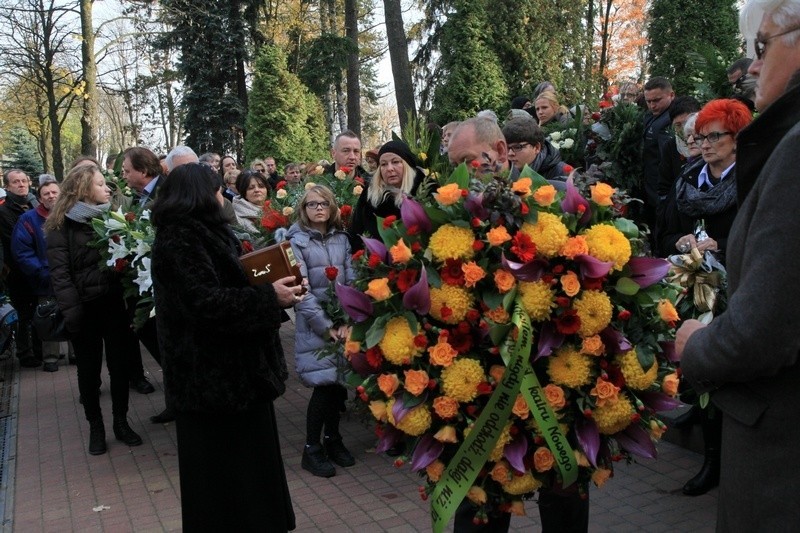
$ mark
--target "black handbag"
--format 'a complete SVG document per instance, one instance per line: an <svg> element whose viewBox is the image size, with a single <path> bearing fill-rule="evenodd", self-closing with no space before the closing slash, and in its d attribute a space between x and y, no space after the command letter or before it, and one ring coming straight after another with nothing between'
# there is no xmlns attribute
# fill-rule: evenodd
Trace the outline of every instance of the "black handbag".
<svg viewBox="0 0 800 533"><path fill-rule="evenodd" d="M48 300L37 305L32 321L33 327L35 328L40 340L51 342L60 342L68 340L68 333L66 329L65 320L56 300Z"/></svg>

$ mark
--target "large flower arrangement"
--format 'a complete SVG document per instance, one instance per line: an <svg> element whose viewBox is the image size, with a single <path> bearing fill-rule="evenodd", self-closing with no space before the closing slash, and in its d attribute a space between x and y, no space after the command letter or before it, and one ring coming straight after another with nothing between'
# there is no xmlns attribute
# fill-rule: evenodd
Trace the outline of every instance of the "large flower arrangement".
<svg viewBox="0 0 800 533"><path fill-rule="evenodd" d="M100 249L103 258L101 267L112 269L120 274L126 298L136 304L133 322L135 329L140 327L154 314L150 253L155 235L149 216L150 211L136 209L125 212L121 208L115 211L107 211L103 217L92 219L92 225L98 237L94 244Z"/></svg>
<svg viewBox="0 0 800 533"><path fill-rule="evenodd" d="M601 183L592 187L592 200L585 199L571 183L564 194L527 168L514 184L499 175L485 181L471 179L464 164L430 197L404 200L400 219L379 219L380 239L364 239L366 249L353 257L358 273L356 288L337 286L337 296L355 324L345 350L355 371L358 395L376 419L380 452L406 440L406 459L425 479L421 495L431 498L434 530L441 531L464 496L480 507L476 516L484 521L492 508L521 513L522 501L543 486L585 488L590 479L600 486L612 473L612 462L635 455L655 457L654 443L666 428L654 413L676 406L677 377L669 357L677 314L671 302L678 291L661 281L668 269L667 261L635 256L638 229L631 221L615 217L611 199L613 188Z"/></svg>

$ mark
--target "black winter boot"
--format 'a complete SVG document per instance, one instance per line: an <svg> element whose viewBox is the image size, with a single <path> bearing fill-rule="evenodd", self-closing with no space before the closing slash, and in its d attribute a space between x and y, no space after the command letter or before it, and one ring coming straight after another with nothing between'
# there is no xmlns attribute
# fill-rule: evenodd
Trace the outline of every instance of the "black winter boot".
<svg viewBox="0 0 800 533"><path fill-rule="evenodd" d="M330 477L335 476L336 472L335 468L330 462L326 456L320 444L305 445L301 463L302 468L310 472L315 476L320 477Z"/></svg>
<svg viewBox="0 0 800 533"><path fill-rule="evenodd" d="M341 467L347 467L355 465L355 459L349 451L344 445L341 437L330 437L326 436L323 441L326 453L329 459Z"/></svg>
<svg viewBox="0 0 800 533"><path fill-rule="evenodd" d="M105 454L107 450L105 429L104 428L104 424L102 418L91 420L90 421L89 453L92 455L98 455Z"/></svg>
<svg viewBox="0 0 800 533"><path fill-rule="evenodd" d="M113 431L117 440L122 442L129 446L136 446L141 445L143 441L139 435L131 429L126 418L124 417L114 417L113 426Z"/></svg>
<svg viewBox="0 0 800 533"><path fill-rule="evenodd" d="M701 409L701 424L703 435L705 452L704 462L699 473L685 484L683 488L683 494L691 496L703 495L713 488L719 486L720 470L721 434L722 424L722 415L714 405L709 404L706 409Z"/></svg>

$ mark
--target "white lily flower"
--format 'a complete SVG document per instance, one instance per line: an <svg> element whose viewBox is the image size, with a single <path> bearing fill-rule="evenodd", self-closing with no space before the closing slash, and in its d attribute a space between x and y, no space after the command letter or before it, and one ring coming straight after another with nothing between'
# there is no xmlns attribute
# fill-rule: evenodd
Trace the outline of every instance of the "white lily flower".
<svg viewBox="0 0 800 533"><path fill-rule="evenodd" d="M147 209L143 211L142 210L141 217L140 215L141 220L149 220L150 218L150 216L151 210Z"/></svg>
<svg viewBox="0 0 800 533"><path fill-rule="evenodd" d="M148 256L151 250L151 245L143 240L137 240L137 246L135 250L135 256L133 261L135 262L144 256Z"/></svg>
<svg viewBox="0 0 800 533"><path fill-rule="evenodd" d="M110 230L120 230L125 229L127 225L125 222L121 222L115 218L109 218L104 221L105 227Z"/></svg>
<svg viewBox="0 0 800 533"><path fill-rule="evenodd" d="M108 251L111 255L106 264L110 267L114 267L118 259L123 259L129 256L131 252L130 251L122 240L117 244L113 239L109 239L109 244Z"/></svg>
<svg viewBox="0 0 800 533"><path fill-rule="evenodd" d="M139 294L141 295L149 291L152 286L152 278L150 264L150 257L146 257L142 259L141 264L143 268L138 268L138 277L133 280L139 287Z"/></svg>

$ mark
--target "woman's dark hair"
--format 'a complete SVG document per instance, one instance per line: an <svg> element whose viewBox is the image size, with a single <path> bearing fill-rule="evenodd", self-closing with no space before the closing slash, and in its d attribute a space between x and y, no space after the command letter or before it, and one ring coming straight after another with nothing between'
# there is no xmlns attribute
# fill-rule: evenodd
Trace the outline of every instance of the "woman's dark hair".
<svg viewBox="0 0 800 533"><path fill-rule="evenodd" d="M224 178L224 163L226 159L230 159L233 160L236 165L236 168L239 169L239 166L236 160L233 156L229 155L225 155L221 157L219 165L219 172L220 176Z"/></svg>
<svg viewBox="0 0 800 533"><path fill-rule="evenodd" d="M189 163L175 167L159 188L158 196L152 209L151 218L153 225L157 227L163 225L169 224L171 219L188 216L213 227L222 227L227 223L216 194L220 187L220 178L211 167L198 163Z"/></svg>
<svg viewBox="0 0 800 533"><path fill-rule="evenodd" d="M259 182L269 191L272 190L266 177L260 173L253 170L245 170L239 174L236 180L236 188L239 195L244 199L246 199L246 193L251 181L255 179Z"/></svg>

